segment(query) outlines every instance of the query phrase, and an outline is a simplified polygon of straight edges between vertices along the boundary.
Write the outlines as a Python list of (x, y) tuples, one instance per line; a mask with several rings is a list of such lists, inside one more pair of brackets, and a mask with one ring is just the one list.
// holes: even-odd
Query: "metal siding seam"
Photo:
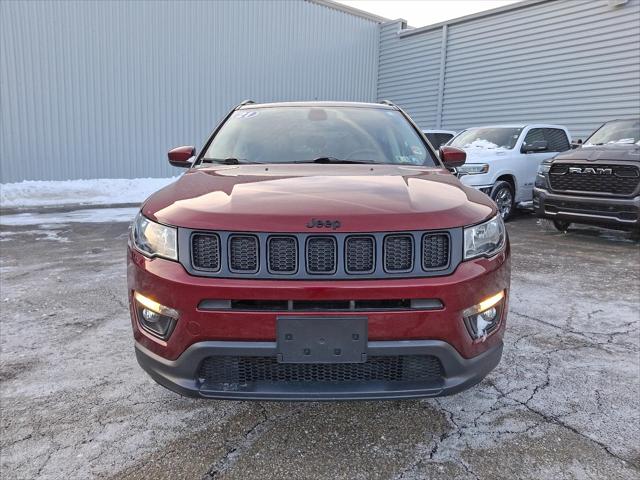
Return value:
[(436, 110), (436, 128), (441, 128), (442, 120), (443, 102), (446, 70), (447, 48), (448, 26), (449, 25), (445, 24), (442, 27), (442, 41), (440, 51), (440, 67), (439, 76), (437, 105)]

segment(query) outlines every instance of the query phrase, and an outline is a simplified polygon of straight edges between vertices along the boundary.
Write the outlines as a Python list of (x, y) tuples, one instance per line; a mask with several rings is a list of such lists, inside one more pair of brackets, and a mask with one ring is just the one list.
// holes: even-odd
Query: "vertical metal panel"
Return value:
[(0, 1), (0, 142), (1, 182), (35, 179), (59, 180), (81, 178), (157, 177), (177, 174), (166, 162), (166, 150), (181, 144), (201, 144), (220, 118), (234, 104), (248, 97), (261, 102), (291, 100), (339, 100), (372, 101), (376, 99), (376, 72), (378, 41), (378, 23), (307, 1), (233, 1), (145, 2), (21, 1)]
[(400, 21), (382, 24), (380, 30), (380, 39), (378, 71), (378, 100), (388, 99), (398, 104), (423, 128), (434, 127), (437, 121), (438, 88), (440, 71), (441, 31), (437, 30), (407, 38), (400, 38), (397, 33), (403, 27)]
[[(605, 120), (638, 116), (640, 110), (640, 0), (631, 0), (620, 7), (611, 7), (606, 0), (562, 0), (536, 3), (457, 23), (453, 21), (449, 23), (442, 119), (442, 127), (456, 130), (475, 125), (514, 122), (552, 122), (567, 125), (575, 138), (584, 137)], [(411, 112), (423, 127), (432, 126), (437, 105), (430, 99), (424, 99), (425, 92), (433, 89), (432, 78), (415, 83), (409, 75), (398, 79), (392, 90), (400, 106), (406, 100), (411, 106)], [(380, 49), (393, 48), (398, 59), (410, 54), (413, 62), (408, 67), (430, 62), (438, 56), (438, 48), (431, 42), (420, 43), (420, 37), (432, 38), (441, 33), (441, 27), (412, 35), (389, 35), (382, 37)]]

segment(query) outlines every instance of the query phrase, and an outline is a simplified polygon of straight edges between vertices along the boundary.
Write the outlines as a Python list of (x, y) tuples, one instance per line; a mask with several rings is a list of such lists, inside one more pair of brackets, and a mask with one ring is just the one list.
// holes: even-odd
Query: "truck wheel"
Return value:
[(560, 220), (553, 220), (553, 224), (556, 230), (557, 230), (563, 233), (566, 233), (571, 224), (571, 222)]
[(514, 209), (514, 193), (511, 184), (505, 181), (497, 181), (493, 188), (490, 196), (495, 202), (502, 217), (506, 222), (511, 216)]

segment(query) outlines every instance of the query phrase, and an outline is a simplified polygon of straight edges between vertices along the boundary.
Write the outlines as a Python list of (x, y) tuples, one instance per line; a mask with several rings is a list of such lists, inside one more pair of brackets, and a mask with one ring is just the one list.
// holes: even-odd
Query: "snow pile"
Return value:
[(471, 148), (490, 149), (494, 149), (499, 148), (498, 145), (485, 139), (476, 138), (473, 142), (466, 144), (464, 148)]
[(17, 183), (0, 184), (0, 207), (5, 208), (81, 204), (94, 205), (140, 203), (157, 190), (175, 181), (178, 177), (167, 178), (111, 179), (75, 180), (63, 181), (25, 181)]
[(0, 225), (7, 226), (39, 226), (42, 228), (46, 228), (61, 224), (78, 223), (102, 223), (125, 222), (131, 222), (139, 210), (137, 207), (129, 207), (125, 208), (107, 208), (85, 209), (56, 213), (20, 213), (0, 216)]

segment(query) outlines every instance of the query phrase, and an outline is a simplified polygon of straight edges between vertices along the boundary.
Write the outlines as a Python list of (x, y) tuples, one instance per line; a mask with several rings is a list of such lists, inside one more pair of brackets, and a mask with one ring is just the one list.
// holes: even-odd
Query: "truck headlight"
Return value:
[(489, 171), (489, 164), (465, 164), (457, 168), (458, 173), (463, 174), (467, 174), (471, 175), (476, 174), (483, 174)]
[(154, 222), (148, 219), (139, 213), (135, 219), (132, 226), (132, 238), (135, 248), (147, 256), (156, 256), (177, 261), (177, 229)]
[(504, 223), (500, 213), (487, 222), (464, 229), (464, 260), (466, 260), (481, 256), (491, 256), (499, 251), (503, 246), (505, 242), (506, 234)]
[(543, 162), (538, 167), (538, 175), (542, 175), (543, 176), (549, 172), (552, 164), (551, 163)]

